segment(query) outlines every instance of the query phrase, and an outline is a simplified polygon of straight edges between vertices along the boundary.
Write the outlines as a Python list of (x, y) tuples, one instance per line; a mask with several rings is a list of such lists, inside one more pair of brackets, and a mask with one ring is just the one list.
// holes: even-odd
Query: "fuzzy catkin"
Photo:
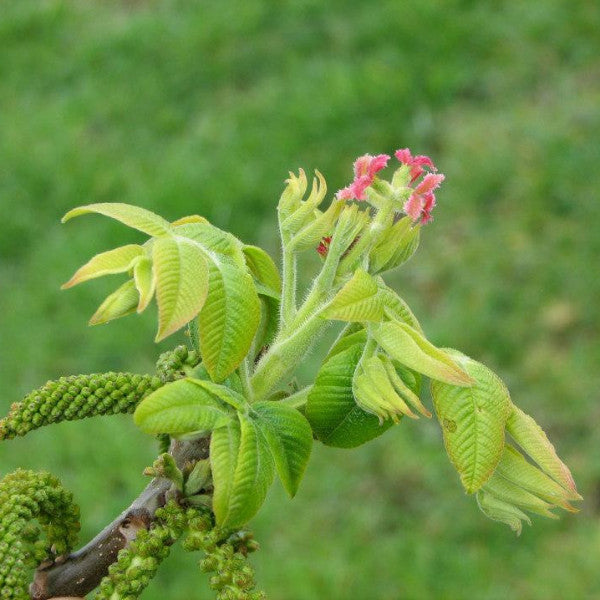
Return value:
[(22, 436), (33, 430), (52, 423), (76, 420), (99, 415), (123, 413), (132, 413), (141, 400), (162, 385), (161, 380), (155, 376), (110, 372), (103, 374), (81, 375), (62, 377), (55, 381), (49, 381), (42, 387), (28, 394), (23, 401), (13, 404), (8, 415), (0, 421), (0, 440)]
[[(27, 590), (30, 580), (30, 570), (49, 556), (67, 554), (75, 544), (80, 527), (79, 520), (79, 507), (73, 503), (72, 494), (64, 489), (57, 478), (48, 473), (27, 471), (19, 469), (0, 480), (0, 599), (29, 600), (29, 595)], [(40, 529), (31, 524), (36, 519), (45, 534), (45, 539), (40, 539)]]

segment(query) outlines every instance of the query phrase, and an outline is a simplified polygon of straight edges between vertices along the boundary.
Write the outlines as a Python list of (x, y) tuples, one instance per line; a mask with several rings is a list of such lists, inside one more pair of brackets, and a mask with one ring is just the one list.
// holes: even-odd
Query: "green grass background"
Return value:
[[(506, 527), (486, 520), (463, 491), (444, 453), (436, 422), (406, 422), (371, 444), (353, 452), (316, 447), (301, 492), (291, 503), (277, 486), (253, 525), (263, 549), (253, 558), (261, 584), (273, 600), (520, 599), (600, 598), (600, 404), (599, 400), (600, 202), (600, 6), (592, 1), (541, 0), (537, 2), (299, 0), (234, 2), (5, 0), (0, 2), (0, 401), (3, 412), (29, 390), (58, 375), (112, 369), (150, 372), (157, 353), (180, 340), (153, 345), (153, 312), (89, 330), (84, 323), (114, 282), (94, 282), (67, 293), (57, 287), (94, 252), (142, 238), (109, 220), (90, 217), (63, 227), (57, 221), (69, 207), (88, 202), (119, 201), (142, 205), (172, 219), (196, 212), (247, 240), (277, 252), (274, 208), (288, 169), (321, 169), (334, 192), (348, 182), (352, 160), (361, 153), (390, 153), (400, 146), (431, 155), (447, 178), (439, 194), (434, 223), (425, 229), (419, 254), (391, 281), (413, 306), (434, 343), (454, 346), (486, 362), (507, 381), (516, 402), (541, 422), (573, 471), (585, 499), (581, 513), (550, 521), (539, 518), (518, 540)], [(82, 505), (85, 539), (118, 513), (143, 485), (142, 468), (151, 461), (156, 447), (123, 416), (56, 426), (0, 446), (0, 472), (20, 466), (50, 469), (64, 479)], [(142, 598), (180, 600), (211, 597), (193, 558), (176, 551)]]

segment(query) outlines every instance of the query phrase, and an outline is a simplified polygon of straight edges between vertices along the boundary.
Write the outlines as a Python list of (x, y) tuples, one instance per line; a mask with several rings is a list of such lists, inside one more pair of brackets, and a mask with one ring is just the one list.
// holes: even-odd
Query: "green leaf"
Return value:
[(363, 326), (356, 323), (346, 325), (346, 326), (332, 346), (325, 360), (326, 360), (343, 351), (358, 344), (359, 345), (364, 346), (367, 339), (367, 333)]
[(352, 382), (354, 373), (363, 351), (363, 344), (358, 343), (329, 357), (323, 364), (318, 374), (314, 385), (309, 394), (306, 407), (306, 415), (316, 435), (324, 444), (337, 447), (350, 448), (358, 446), (382, 434), (394, 423), (390, 420), (380, 424), (378, 418), (366, 412), (356, 404), (352, 391)]
[(148, 210), (127, 204), (119, 203), (97, 203), (79, 207), (70, 211), (63, 217), (62, 222), (64, 223), (73, 218), (84, 214), (95, 213), (109, 217), (121, 222), (128, 226), (143, 232), (151, 236), (161, 236), (171, 231), (171, 225), (163, 218)]
[(214, 486), (213, 508), (218, 526), (228, 529), (232, 529), (244, 526), (258, 511), (263, 503), (274, 476), (274, 466), (269, 446), (258, 424), (247, 416), (239, 414), (239, 424), (232, 423), (227, 426), (215, 430), (211, 437), (210, 455)]
[(403, 415), (413, 418), (418, 418), (410, 409), (404, 400), (399, 396), (391, 383), (386, 369), (381, 359), (377, 355), (366, 358), (362, 358), (355, 372), (353, 379), (353, 394), (358, 405), (365, 410), (377, 416), (382, 423), (387, 419), (391, 419), (397, 424)]
[(87, 263), (77, 270), (70, 280), (61, 286), (61, 289), (66, 289), (86, 281), (106, 275), (126, 272), (131, 268), (136, 259), (144, 254), (144, 249), (142, 246), (133, 244), (124, 246), (96, 255)]
[(407, 324), (423, 335), (422, 329), (417, 319), (406, 302), (393, 290), (386, 285), (380, 277), (379, 279), (379, 295), (384, 308), (384, 312), (390, 319), (403, 322)]
[(274, 262), (268, 253), (259, 247), (250, 245), (244, 245), (243, 251), (248, 268), (257, 281), (265, 286), (279, 297), (281, 292), (281, 280), (279, 272)]
[(139, 294), (136, 288), (133, 280), (128, 280), (115, 291), (106, 298), (89, 321), (89, 325), (98, 325), (135, 312), (139, 301)]
[(159, 325), (156, 341), (159, 341), (178, 330), (198, 314), (204, 304), (207, 296), (209, 283), (207, 265), (203, 252), (196, 244), (182, 237), (163, 236), (155, 240), (152, 250), (154, 271), (154, 276), (159, 314)]
[[(240, 411), (245, 410), (247, 406), (247, 402), (242, 394), (224, 385), (222, 385), (203, 379), (190, 379), (194, 384), (200, 387), (207, 392), (215, 396), (220, 400)], [(233, 380), (231, 383), (234, 384)]]
[(523, 455), (514, 448), (507, 444), (500, 462), (495, 472), (512, 482), (548, 502), (572, 512), (576, 510), (569, 504), (568, 499), (575, 500), (580, 499), (562, 487), (536, 467), (527, 461)]
[(505, 523), (520, 536), (522, 528), (521, 522), (524, 521), (531, 525), (531, 521), (528, 515), (515, 506), (498, 499), (492, 494), (481, 489), (477, 494), (477, 500), (480, 510), (489, 518), (493, 520)]
[(229, 375), (242, 361), (249, 350), (260, 320), (260, 302), (251, 275), (226, 258), (213, 258), (209, 263), (209, 293), (206, 302), (199, 315), (200, 346), (203, 360), (213, 380), (220, 381)]
[(376, 273), (389, 270), (399, 266), (408, 260), (415, 252), (418, 247), (420, 235), (420, 225), (413, 226), (411, 217), (404, 217), (398, 221), (389, 229), (384, 233), (376, 247), (372, 250), (370, 258), (370, 265), (374, 273)]
[(226, 256), (241, 268), (245, 267), (246, 265), (242, 249), (243, 245), (240, 240), (230, 233), (222, 230), (207, 222), (194, 222), (176, 226), (173, 229), (176, 235), (190, 239), (196, 242), (202, 246), (208, 254), (214, 254)]
[(445, 445), (449, 457), (459, 474), (463, 485), (468, 493), (476, 492), (490, 479), (502, 456), (504, 447), (504, 431), (511, 405), (509, 394), (501, 380), (489, 369), (483, 365), (466, 357), (461, 357), (462, 365), (475, 382), (471, 387), (459, 387), (436, 381), (431, 381), (431, 390), (437, 415), (442, 427)]
[(379, 289), (375, 279), (362, 269), (357, 269), (353, 276), (339, 291), (322, 314), (323, 318), (352, 322), (375, 321), (381, 321), (384, 317), (382, 299), (378, 293)]
[(173, 435), (177, 435), (206, 430), (212, 430), (225, 425), (232, 419), (232, 413), (217, 397), (192, 380), (180, 379), (158, 389), (145, 398), (138, 406), (134, 414), (134, 422), (143, 431), (150, 434), (167, 433)]
[(258, 422), (268, 443), (274, 459), (276, 469), (285, 489), (290, 497), (294, 497), (297, 492), (301, 480), (307, 467), (312, 447), (313, 438), (310, 424), (302, 414), (295, 409), (280, 403), (272, 402), (258, 402), (252, 405), (252, 409), (258, 416)]
[(290, 248), (297, 252), (314, 249), (322, 239), (324, 237), (332, 233), (335, 221), (344, 207), (344, 201), (334, 200), (324, 213), (315, 209), (313, 219), (305, 226), (294, 235), (290, 242)]
[(153, 273), (152, 262), (148, 257), (141, 257), (135, 262), (133, 270), (134, 280), (136, 288), (139, 294), (139, 301), (137, 311), (139, 313), (143, 312), (149, 304), (155, 292), (155, 281)]
[(554, 447), (542, 429), (533, 418), (514, 405), (513, 405), (507, 423), (507, 431), (519, 445), (538, 465), (543, 471), (570, 493), (569, 498), (575, 500), (581, 499), (569, 469), (559, 458)]
[(381, 347), (394, 359), (414, 370), (434, 379), (455, 385), (468, 386), (472, 384), (472, 379), (447, 354), (430, 343), (417, 331), (405, 323), (397, 321), (391, 321), (380, 323), (369, 323), (369, 332)]

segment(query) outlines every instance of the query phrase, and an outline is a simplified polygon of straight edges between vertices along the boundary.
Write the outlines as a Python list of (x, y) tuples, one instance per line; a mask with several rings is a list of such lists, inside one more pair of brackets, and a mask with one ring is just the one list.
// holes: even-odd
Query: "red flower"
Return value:
[(377, 173), (386, 167), (391, 156), (383, 154), (375, 156), (367, 154), (358, 158), (354, 164), (354, 181), (348, 186), (338, 191), (337, 196), (340, 199), (351, 200), (355, 199), (361, 201), (366, 199), (365, 192), (368, 187), (372, 184)]
[(432, 172), (438, 171), (430, 158), (424, 155), (420, 155), (413, 157), (409, 149), (405, 148), (396, 151), (395, 156), (400, 162), (410, 167), (411, 183), (413, 182), (425, 172), (424, 167), (428, 167)]

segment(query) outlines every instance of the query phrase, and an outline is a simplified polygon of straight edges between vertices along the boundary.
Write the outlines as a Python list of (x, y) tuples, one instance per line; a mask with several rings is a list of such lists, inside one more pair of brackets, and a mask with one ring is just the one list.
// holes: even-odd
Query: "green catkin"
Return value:
[(184, 543), (184, 548), (189, 551), (195, 551), (202, 550), (206, 556), (200, 562), (201, 569), (207, 573), (214, 573), (209, 582), (212, 589), (217, 592), (216, 596), (217, 600), (267, 600), (264, 592), (255, 590), (255, 585), (254, 571), (248, 563), (244, 554), (237, 549), (237, 544), (230, 538), (224, 540), (224, 533), (213, 525), (211, 517), (206, 513), (202, 513), (189, 508), (187, 512), (188, 522), (188, 533)]
[(186, 526), (186, 519), (184, 510), (175, 503), (171, 502), (164, 507), (156, 511), (157, 521), (151, 529), (138, 532), (135, 540), (125, 549), (120, 551), (117, 560), (109, 569), (109, 574), (103, 579), (94, 600), (129, 600), (138, 597), (148, 585), (154, 576), (160, 564), (169, 554), (171, 545), (181, 536)]
[(55, 381), (49, 381), (45, 385), (26, 396), (23, 401), (13, 404), (8, 415), (0, 421), (0, 440), (22, 436), (35, 429), (52, 423), (75, 420), (100, 415), (123, 413), (132, 413), (139, 402), (150, 393), (162, 385), (161, 380), (157, 377), (127, 373), (109, 373), (63, 377)]
[[(72, 494), (64, 489), (57, 478), (46, 472), (32, 472), (19, 469), (0, 480), (0, 599), (29, 600), (28, 588), (30, 581), (30, 570), (49, 557), (68, 553), (75, 544), (80, 527), (79, 520), (79, 508), (73, 502)], [(41, 527), (36, 527), (30, 522), (36, 519)], [(40, 539), (41, 530), (45, 533), (45, 539)]]
[(156, 364), (156, 369), (158, 377), (165, 383), (174, 381), (185, 376), (185, 367), (195, 367), (199, 362), (199, 356), (195, 350), (189, 350), (185, 345), (181, 345), (172, 350), (164, 353), (160, 355)]

